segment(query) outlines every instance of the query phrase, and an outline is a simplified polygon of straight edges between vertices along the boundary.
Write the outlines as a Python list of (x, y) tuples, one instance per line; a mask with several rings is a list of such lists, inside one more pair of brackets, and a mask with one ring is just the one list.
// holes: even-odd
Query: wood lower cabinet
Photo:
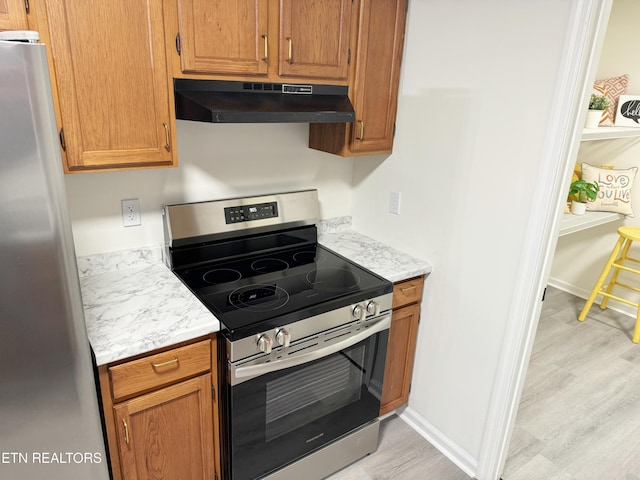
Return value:
[(216, 352), (216, 340), (206, 339), (198, 342), (181, 346), (127, 361), (99, 367), (100, 384), (110, 457), (114, 480), (130, 480), (160, 478), (167, 480), (211, 480), (219, 477), (217, 397), (214, 387), (217, 383)]
[(28, 30), (28, 21), (25, 0), (0, 0), (0, 30)]
[(177, 0), (177, 10), (175, 3), (165, 2), (168, 19), (166, 24), (167, 36), (167, 48), (173, 60), (173, 73), (175, 77), (200, 78), (212, 78), (224, 80), (243, 80), (252, 79), (262, 82), (322, 82), (346, 84), (349, 66), (349, 52), (351, 39), (353, 0), (213, 0)]
[(169, 79), (166, 59), (163, 8), (162, 0), (150, 0), (146, 2), (87, 0), (80, 2), (68, 0), (45, 0), (47, 30), (41, 28), (42, 41), (50, 46), (54, 73), (54, 87), (61, 126), (60, 134), (65, 171), (70, 172), (124, 168), (137, 168), (153, 166), (172, 166), (176, 165), (175, 144), (175, 116), (173, 112), (173, 89)]
[(360, 6), (358, 38), (353, 81), (350, 91), (350, 97), (356, 113), (356, 121), (352, 124), (310, 124), (309, 147), (344, 156), (350, 156), (391, 153), (394, 139), (397, 102), (406, 17), (407, 0), (362, 0)]
[(147, 478), (209, 480), (214, 478), (213, 451), (213, 430), (205, 427), (212, 424), (211, 397), (211, 375), (207, 374), (125, 402), (114, 407), (116, 423), (120, 430), (118, 446), (122, 469), (122, 477), (126, 480)]
[(385, 367), (384, 380), (381, 404), (380, 415), (388, 413), (406, 404), (409, 396), (417, 338), (417, 333), (420, 314), (420, 303), (423, 291), (424, 276), (412, 279), (394, 284), (393, 307)]

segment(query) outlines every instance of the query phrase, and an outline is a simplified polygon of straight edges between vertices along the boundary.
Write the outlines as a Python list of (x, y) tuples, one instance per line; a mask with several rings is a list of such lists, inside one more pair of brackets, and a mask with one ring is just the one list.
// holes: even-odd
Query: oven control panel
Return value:
[(258, 355), (269, 355), (295, 346), (300, 342), (321, 334), (336, 332), (336, 336), (341, 336), (340, 329), (347, 328), (354, 324), (364, 324), (382, 315), (389, 313), (391, 309), (393, 294), (389, 293), (382, 296), (368, 299), (292, 323), (266, 330), (260, 333), (231, 342), (227, 340), (227, 357), (229, 361), (234, 362), (245, 360)]
[(264, 203), (249, 205), (242, 205), (229, 207), (225, 207), (224, 210), (225, 220), (226, 224), (232, 224), (242, 222), (278, 217), (278, 213), (277, 202), (267, 202), (269, 203)]

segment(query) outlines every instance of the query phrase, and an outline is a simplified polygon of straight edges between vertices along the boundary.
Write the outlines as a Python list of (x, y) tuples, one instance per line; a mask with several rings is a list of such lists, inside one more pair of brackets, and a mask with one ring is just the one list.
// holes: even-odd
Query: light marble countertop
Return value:
[(428, 262), (418, 259), (371, 238), (351, 230), (332, 233), (324, 233), (319, 235), (319, 243), (393, 282), (431, 273), (432, 267)]
[[(88, 336), (96, 357), (97, 364), (101, 365), (120, 360), (215, 332), (220, 330), (220, 322), (162, 262), (160, 246), (77, 258), (78, 262)], [(393, 282), (431, 273), (431, 265), (350, 229), (350, 217), (346, 217), (323, 223), (319, 228), (319, 242), (329, 248)]]
[(98, 366), (209, 334), (220, 329), (219, 321), (160, 260), (160, 247), (147, 248), (111, 254), (79, 258), (78, 263), (88, 337), (94, 351)]

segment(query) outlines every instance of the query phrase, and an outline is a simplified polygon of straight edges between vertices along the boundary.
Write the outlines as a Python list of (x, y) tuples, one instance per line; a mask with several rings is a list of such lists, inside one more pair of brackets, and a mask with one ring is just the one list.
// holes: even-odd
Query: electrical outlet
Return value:
[(400, 192), (390, 192), (389, 207), (389, 212), (393, 214), (398, 215), (400, 214), (400, 210), (401, 194)]
[(127, 199), (121, 201), (123, 223), (124, 227), (137, 226), (141, 225), (141, 217), (140, 212), (139, 201), (136, 197), (136, 199)]

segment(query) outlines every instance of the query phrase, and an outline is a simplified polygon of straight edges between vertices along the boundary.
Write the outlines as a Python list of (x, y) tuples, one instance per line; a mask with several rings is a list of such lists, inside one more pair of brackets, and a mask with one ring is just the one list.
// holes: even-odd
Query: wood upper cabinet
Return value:
[(68, 0), (46, 0), (46, 17), (48, 22), (50, 43), (57, 86), (58, 104), (66, 171), (78, 171), (175, 165), (175, 116), (173, 112), (173, 90), (170, 86), (166, 59), (162, 0), (149, 0), (145, 2), (86, 0), (79, 2)]
[(28, 29), (28, 23), (26, 7), (24, 0), (0, 0), (0, 30), (24, 30)]
[(352, 124), (311, 124), (309, 144), (311, 148), (345, 156), (391, 153), (394, 139), (400, 71), (405, 29), (407, 0), (361, 0), (360, 6), (358, 38), (353, 80), (350, 91), (350, 95), (356, 114), (356, 122)]
[(211, 398), (211, 376), (207, 374), (133, 399), (118, 405), (114, 408), (116, 425), (120, 431), (118, 445), (122, 468), (122, 479), (127, 480), (157, 478), (168, 479), (210, 480), (214, 478), (213, 450), (214, 446), (212, 429), (205, 426), (212, 424)]
[(381, 416), (406, 404), (409, 396), (417, 338), (417, 333), (420, 314), (420, 303), (423, 291), (424, 277), (419, 277), (394, 284), (393, 309), (385, 366), (384, 380), (381, 403), (380, 414)]
[(268, 63), (268, 0), (178, 0), (178, 16), (180, 59), (182, 72), (191, 73), (266, 75)]
[[(353, 4), (351, 0), (177, 0), (177, 8), (167, 5), (175, 10), (170, 16), (177, 16), (177, 39), (167, 39), (167, 47), (177, 52), (174, 58), (174, 77), (191, 77), (196, 74), (212, 78), (231, 80), (254, 78), (260, 81), (271, 82), (312, 80), (343, 84), (347, 82)], [(173, 22), (167, 21), (168, 32)]]
[(113, 477), (113, 480), (171, 479), (208, 480), (219, 478), (220, 464), (217, 396), (212, 388), (217, 385), (217, 358), (215, 336), (203, 340), (131, 359), (98, 367), (101, 398)]
[(347, 79), (348, 69), (352, 0), (280, 0), (279, 65), (279, 76), (289, 76), (336, 79)]

